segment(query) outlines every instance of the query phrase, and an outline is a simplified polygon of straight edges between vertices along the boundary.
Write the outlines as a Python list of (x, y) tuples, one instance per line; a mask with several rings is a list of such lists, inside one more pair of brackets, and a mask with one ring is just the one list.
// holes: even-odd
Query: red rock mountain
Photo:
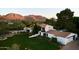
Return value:
[(0, 18), (7, 20), (20, 20), (33, 21), (45, 21), (46, 19), (47, 18), (39, 15), (33, 15), (23, 16), (19, 14), (14, 13), (10, 13), (2, 16), (0, 16)]
[(44, 21), (47, 20), (45, 19), (47, 18), (39, 15), (28, 15), (31, 17), (36, 21), (41, 21), (39, 22)]
[(3, 18), (9, 20), (24, 20), (24, 16), (20, 15), (21, 14), (10, 13), (5, 15), (4, 14)]
[(2, 18), (1, 14), (0, 16), (0, 20)]

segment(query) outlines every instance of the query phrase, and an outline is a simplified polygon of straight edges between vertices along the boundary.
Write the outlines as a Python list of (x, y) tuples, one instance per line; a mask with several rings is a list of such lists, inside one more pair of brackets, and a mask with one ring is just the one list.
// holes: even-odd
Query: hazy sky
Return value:
[[(60, 11), (66, 9), (64, 8), (0, 8), (0, 14), (3, 15), (10, 13), (16, 13), (24, 15), (33, 15), (31, 14), (37, 15), (41, 15), (49, 18), (52, 17), (56, 17), (56, 13), (59, 13)], [(75, 16), (79, 16), (79, 9), (77, 8), (69, 8), (76, 13), (74, 13)]]

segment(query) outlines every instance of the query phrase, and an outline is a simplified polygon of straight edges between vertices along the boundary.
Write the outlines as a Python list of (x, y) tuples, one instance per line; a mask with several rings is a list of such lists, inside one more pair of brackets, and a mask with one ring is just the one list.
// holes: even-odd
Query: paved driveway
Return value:
[(63, 46), (61, 50), (79, 50), (79, 40), (74, 40), (76, 41), (71, 42), (65, 46)]

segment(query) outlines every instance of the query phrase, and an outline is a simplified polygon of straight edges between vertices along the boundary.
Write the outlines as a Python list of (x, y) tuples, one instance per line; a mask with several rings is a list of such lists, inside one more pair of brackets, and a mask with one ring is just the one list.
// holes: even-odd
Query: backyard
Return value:
[[(6, 40), (0, 41), (0, 47), (10, 47), (9, 49), (12, 50), (14, 49), (17, 50), (15, 49), (20, 50), (26, 50), (24, 49), (29, 50), (56, 50), (61, 49), (59, 47), (61, 46), (57, 43), (52, 41), (50, 41), (50, 39), (46, 37), (42, 37), (40, 36), (32, 38), (28, 38), (29, 35), (25, 33), (20, 33), (12, 37), (8, 37), (8, 39)], [(4, 49), (5, 49), (6, 48), (4, 48)]]

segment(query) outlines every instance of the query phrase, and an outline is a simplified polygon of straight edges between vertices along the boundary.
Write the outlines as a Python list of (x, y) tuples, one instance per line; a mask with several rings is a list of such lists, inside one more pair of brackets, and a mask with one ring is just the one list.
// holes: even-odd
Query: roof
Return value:
[(51, 31), (47, 31), (47, 33), (53, 34), (53, 35), (61, 37), (66, 37), (72, 32), (61, 32), (54, 30), (49, 30)]
[(47, 24), (39, 24), (37, 25), (43, 28), (45, 28)]
[[(42, 28), (45, 28), (46, 26), (52, 26), (47, 24), (43, 23), (42, 24), (36, 24)], [(53, 26), (52, 27), (53, 27)]]

